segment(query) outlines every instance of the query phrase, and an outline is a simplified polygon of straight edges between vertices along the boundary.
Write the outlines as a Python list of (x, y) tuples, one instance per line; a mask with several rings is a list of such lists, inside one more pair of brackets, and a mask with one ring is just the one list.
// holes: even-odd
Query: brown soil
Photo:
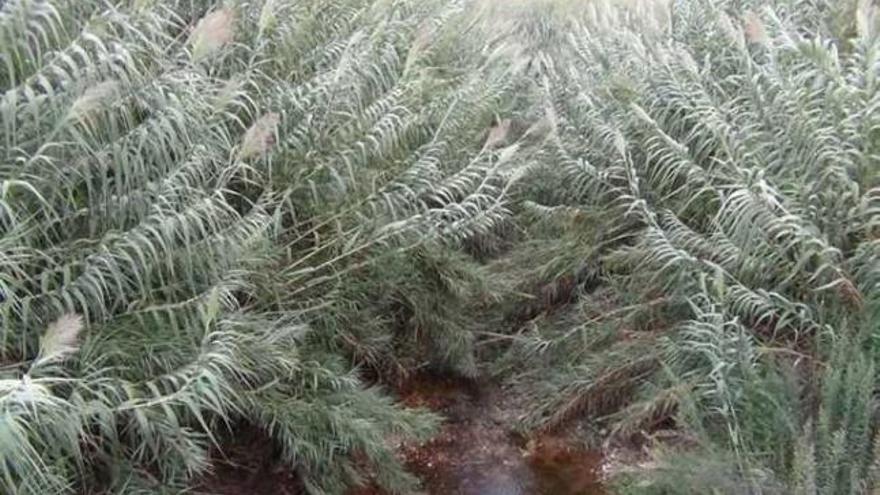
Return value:
[(224, 442), (223, 452), (215, 451), (212, 457), (213, 473), (201, 480), (194, 491), (198, 494), (223, 495), (304, 495), (305, 492), (297, 475), (290, 467), (278, 460), (271, 439), (259, 429), (245, 426), (236, 429), (235, 437)]
[(492, 385), (439, 377), (419, 376), (404, 384), (400, 391), (401, 400), (405, 405), (428, 407), (444, 415), (448, 419), (438, 436), (425, 444), (404, 446), (401, 450), (408, 468), (422, 479), (428, 495), (600, 495), (605, 493), (601, 481), (602, 454), (580, 449), (560, 437), (545, 436), (528, 440), (511, 432), (512, 412), (503, 407), (505, 402), (502, 392)]
[[(404, 406), (429, 408), (443, 415), (447, 419), (436, 437), (421, 445), (403, 444), (398, 452), (409, 470), (421, 478), (426, 495), (605, 495), (602, 480), (603, 457), (601, 453), (576, 447), (563, 434), (542, 436), (528, 439), (512, 432), (516, 412), (505, 399), (503, 391), (493, 385), (446, 377), (421, 375), (408, 380), (398, 388), (397, 394)], [(199, 484), (196, 493), (218, 495), (301, 495), (305, 493), (294, 471), (278, 461), (269, 439), (257, 428), (245, 428), (224, 448), (225, 456), (215, 453), (214, 473)], [(351, 491), (348, 495), (388, 495), (377, 487), (370, 486)]]

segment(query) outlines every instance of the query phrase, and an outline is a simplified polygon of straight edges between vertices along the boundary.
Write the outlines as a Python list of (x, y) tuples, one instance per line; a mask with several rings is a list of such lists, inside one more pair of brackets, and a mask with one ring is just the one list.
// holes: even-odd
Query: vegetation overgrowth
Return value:
[(394, 453), (395, 442), (429, 438), (441, 418), (397, 403), (387, 389), (422, 368), (466, 378), (491, 375), (525, 402), (520, 427), (527, 435), (585, 423), (595, 443), (646, 446), (650, 457), (616, 473), (611, 483), (623, 493), (869, 493), (880, 487), (877, 362), (880, 346), (880, 8), (868, 0), (519, 1), (502, 6), (489, 0), (0, 0), (0, 493), (180, 493), (211, 471), (224, 438), (249, 428), (261, 429), (310, 493), (340, 493), (369, 482), (391, 493), (414, 493), (419, 484)]

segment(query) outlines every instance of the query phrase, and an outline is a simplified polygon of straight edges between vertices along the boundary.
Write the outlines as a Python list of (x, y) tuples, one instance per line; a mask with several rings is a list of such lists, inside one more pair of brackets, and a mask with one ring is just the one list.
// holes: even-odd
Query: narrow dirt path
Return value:
[[(419, 375), (403, 384), (396, 392), (402, 403), (411, 407), (426, 407), (443, 415), (446, 420), (438, 435), (422, 445), (399, 444), (399, 453), (409, 470), (421, 478), (427, 495), (606, 495), (601, 479), (604, 460), (600, 452), (579, 449), (562, 435), (526, 439), (512, 431), (517, 412), (496, 385), (433, 375)], [(301, 495), (305, 493), (294, 471), (274, 457), (271, 441), (259, 429), (241, 431), (228, 445), (224, 455), (218, 457), (215, 472), (203, 480), (193, 493), (219, 495)], [(365, 488), (351, 491), (348, 495), (387, 495), (381, 489)]]
[(477, 384), (449, 378), (420, 376), (405, 384), (400, 391), (401, 400), (407, 405), (428, 407), (444, 415), (448, 419), (438, 436), (422, 446), (402, 446), (402, 453), (409, 468), (421, 478), (428, 494), (436, 495), (605, 495), (601, 481), (602, 455), (597, 452), (578, 449), (562, 438), (548, 437), (527, 440), (511, 432), (515, 412), (505, 409), (502, 391), (490, 384)]

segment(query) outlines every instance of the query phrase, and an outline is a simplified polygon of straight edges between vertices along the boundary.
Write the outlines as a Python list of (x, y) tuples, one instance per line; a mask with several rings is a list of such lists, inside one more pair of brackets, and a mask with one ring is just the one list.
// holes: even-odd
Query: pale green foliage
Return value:
[[(0, 486), (5, 493), (53, 493), (107, 489), (125, 492), (177, 489), (210, 468), (209, 449), (223, 430), (245, 420), (267, 430), (312, 493), (339, 493), (362, 480), (366, 466), (388, 490), (407, 492), (415, 486), (384, 442), (390, 436), (421, 437), (432, 428), (433, 415), (400, 410), (373, 388), (365, 388), (322, 324), (340, 317), (317, 318), (317, 311), (346, 304), (338, 290), (352, 273), (425, 242), (454, 245), (491, 228), (507, 215), (504, 194), (512, 178), (509, 152), (484, 147), (482, 133), (517, 81), (502, 71), (475, 71), (477, 64), (493, 65), (475, 47), (452, 44), (463, 13), (455, 2), (337, 0), (232, 2), (189, 1), (11, 0), (0, 5), (0, 293)], [(356, 465), (352, 453), (362, 454), (368, 465)]]
[(880, 464), (876, 412), (877, 307), (880, 303), (880, 91), (880, 15), (872, 2), (823, 0), (631, 2), (622, 10), (603, 0), (580, 6), (524, 0), (502, 17), (491, 4), (478, 16), (467, 2), (406, 0), (213, 1), (185, 0), (8, 0), (0, 7), (0, 489), (12, 493), (180, 491), (209, 469), (221, 435), (245, 422), (263, 429), (312, 493), (340, 493), (370, 477), (392, 492), (411, 493), (417, 483), (400, 465), (387, 440), (425, 437), (437, 419), (429, 413), (404, 410), (362, 380), (359, 366), (388, 381), (425, 366), (475, 377), (485, 356), (533, 405), (522, 423), (529, 429), (556, 429), (585, 414), (614, 441), (672, 426), (686, 442), (660, 447), (648, 469), (628, 477), (627, 490), (666, 493), (850, 493), (875, 489)]
[[(861, 1), (848, 30), (838, 24), (845, 15), (834, 2), (719, 2), (700, 0), (674, 3), (670, 36), (637, 18), (609, 11), (603, 23), (586, 23), (543, 58), (544, 112), (555, 131), (540, 152), (541, 164), (523, 191), (533, 202), (522, 205), (535, 240), (519, 249), (521, 259), (541, 259), (554, 268), (543, 280), (575, 275), (579, 304), (558, 315), (540, 315), (525, 326), (502, 361), (534, 395), (536, 414), (527, 418), (527, 426), (555, 428), (585, 412), (621, 439), (674, 422), (682, 436), (695, 438), (706, 461), (667, 464), (668, 455), (632, 489), (669, 493), (779, 493), (800, 485), (799, 493), (849, 493), (873, 487), (871, 444), (876, 433), (875, 344), (880, 285), (878, 122), (880, 54), (876, 7)], [(597, 276), (608, 288), (593, 292)]]

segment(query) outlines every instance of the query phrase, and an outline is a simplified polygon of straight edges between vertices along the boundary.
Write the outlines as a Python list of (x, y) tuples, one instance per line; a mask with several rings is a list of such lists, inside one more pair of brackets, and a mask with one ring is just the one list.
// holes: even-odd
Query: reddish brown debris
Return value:
[[(458, 379), (423, 375), (412, 378), (400, 387), (399, 395), (403, 403), (412, 407), (427, 407), (444, 415), (448, 419), (437, 436), (422, 445), (403, 444), (398, 451), (407, 468), (421, 478), (426, 494), (433, 495), (600, 495), (604, 493), (601, 483), (602, 455), (597, 452), (577, 448), (562, 436), (544, 436), (528, 441), (510, 432), (510, 419), (502, 408), (501, 392), (493, 386)], [(351, 495), (388, 495), (375, 487), (354, 491)]]

